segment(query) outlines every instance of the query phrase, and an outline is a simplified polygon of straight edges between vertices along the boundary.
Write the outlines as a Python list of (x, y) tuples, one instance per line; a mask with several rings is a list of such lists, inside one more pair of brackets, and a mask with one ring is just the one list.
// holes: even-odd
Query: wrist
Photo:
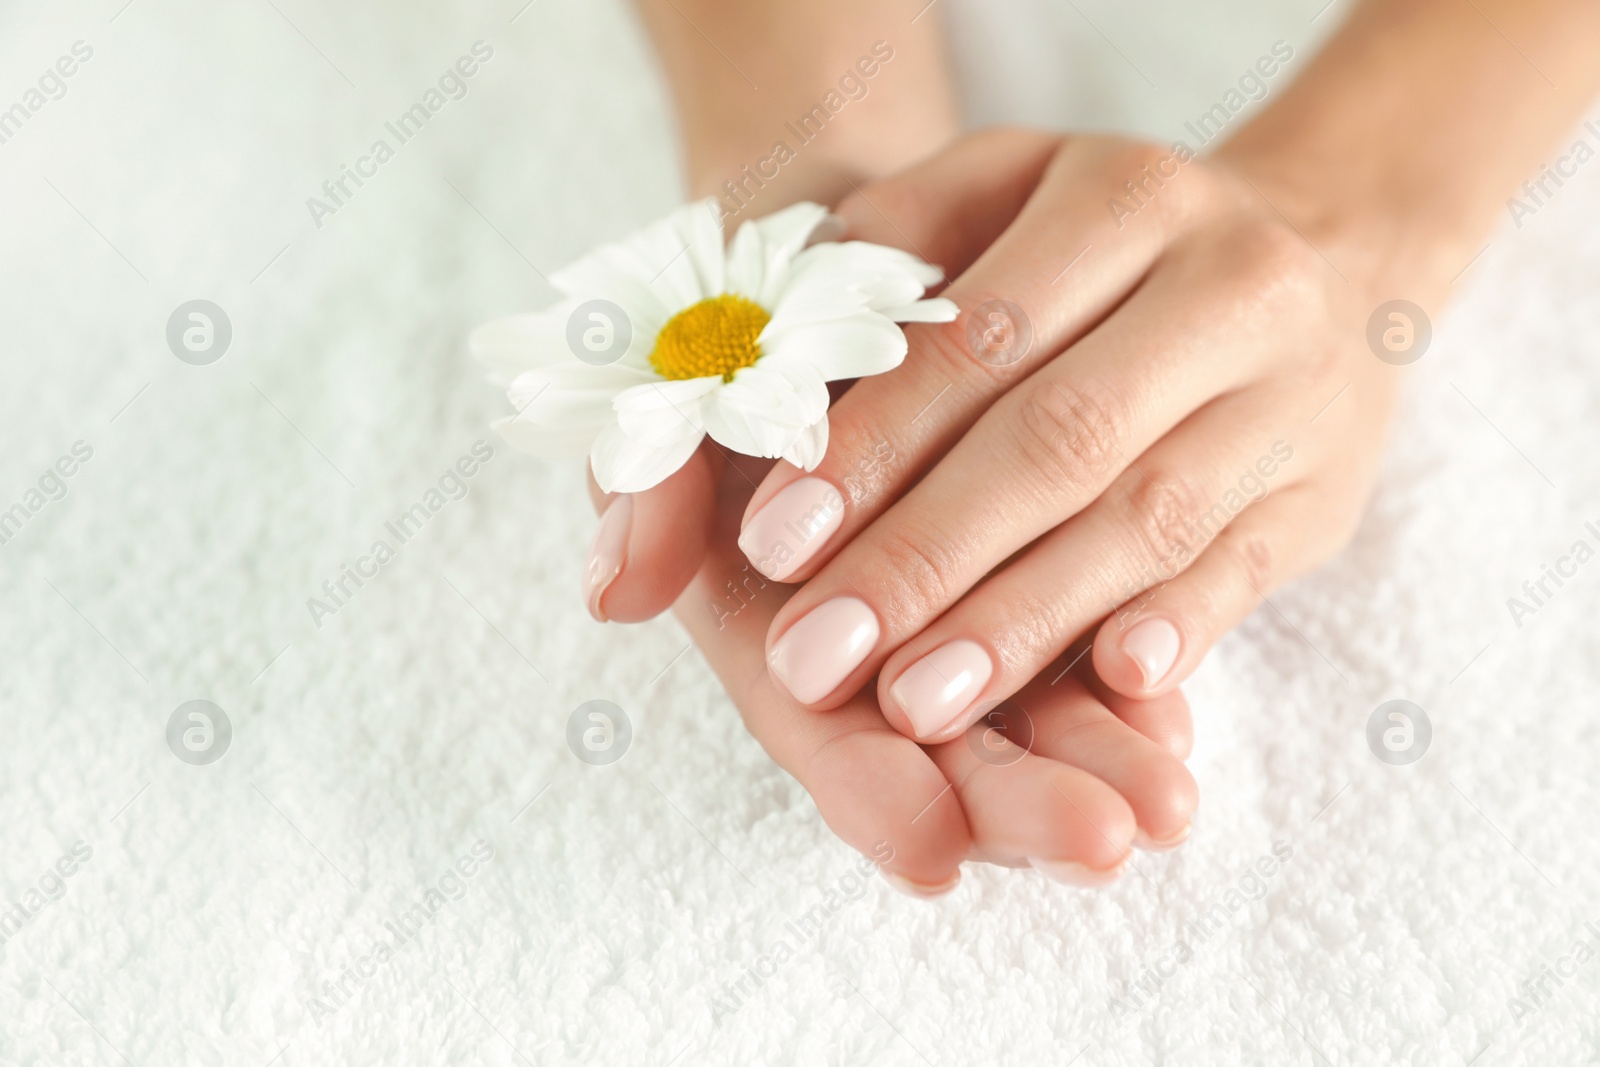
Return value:
[(889, 176), (945, 148), (960, 132), (952, 111), (934, 108), (915, 113), (866, 112), (837, 119), (818, 136), (792, 122), (774, 120), (759, 131), (743, 134), (720, 130), (712, 136), (685, 138), (685, 168), (690, 195), (717, 197), (729, 215), (762, 215), (802, 199), (834, 205), (857, 186)]
[(1241, 141), (1223, 147), (1212, 162), (1243, 179), (1342, 275), (1368, 304), (1404, 297), (1431, 309), (1442, 303), (1452, 281), (1471, 260), (1492, 220), (1495, 201), (1485, 198), (1452, 197), (1447, 189), (1418, 189), (1399, 161), (1368, 145), (1348, 152), (1297, 138), (1269, 146)]
[(1445, 301), (1450, 285), (1479, 253), (1508, 197), (1578, 118), (1600, 84), (1592, 50), (1600, 39), (1600, 8), (1590, 0), (1476, 0), (1469, 8), (1452, 0), (1363, 0), (1302, 75), (1216, 154), (1216, 163), (1248, 179), (1347, 279), (1380, 301), (1404, 296), (1432, 309)]

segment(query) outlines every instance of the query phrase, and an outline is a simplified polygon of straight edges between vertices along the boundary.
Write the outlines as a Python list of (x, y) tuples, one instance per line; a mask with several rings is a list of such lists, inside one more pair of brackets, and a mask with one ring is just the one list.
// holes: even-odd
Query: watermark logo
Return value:
[(970, 751), (981, 761), (995, 767), (1010, 766), (1020, 761), (1031, 749), (1035, 736), (1034, 724), (1026, 709), (1014, 700), (996, 701), (982, 713), (965, 735)]
[(179, 305), (172, 313), (167, 321), (166, 336), (169, 348), (177, 358), (188, 364), (198, 366), (208, 365), (222, 358), (231, 344), (232, 332), (231, 322), (225, 310), (210, 300), (194, 299)]
[(1007, 300), (995, 299), (979, 305), (966, 319), (966, 333), (969, 349), (974, 357), (990, 366), (1001, 367), (1012, 365), (1022, 360), (1032, 347), (1033, 335), (1031, 321), (1021, 307)]
[(1416, 763), (1424, 756), (1431, 744), (1432, 732), (1431, 722), (1426, 712), (1418, 705), (1403, 698), (1382, 703), (1371, 713), (1366, 728), (1366, 737), (1369, 748), (1380, 761), (1395, 766), (1405, 766)]
[(625, 355), (631, 344), (633, 334), (630, 318), (620, 306), (609, 300), (595, 299), (585, 302), (574, 309), (568, 319), (566, 330), (566, 338), (569, 349), (580, 361), (595, 366), (605, 366), (615, 363)]
[(231, 745), (232, 733), (231, 720), (221, 707), (209, 700), (197, 699), (185, 702), (176, 708), (169, 718), (166, 729), (166, 738), (169, 749), (182, 761), (193, 766), (204, 766), (219, 761)]
[(1422, 358), (1430, 345), (1432, 336), (1431, 320), (1419, 305), (1407, 300), (1395, 299), (1386, 302), (1375, 308), (1368, 320), (1366, 336), (1369, 347), (1380, 360), (1395, 366), (1409, 365)]
[(633, 732), (630, 719), (621, 707), (609, 700), (597, 699), (580, 704), (570, 715), (567, 723), (566, 736), (569, 748), (580, 761), (593, 766), (605, 766), (618, 762), (631, 746)]

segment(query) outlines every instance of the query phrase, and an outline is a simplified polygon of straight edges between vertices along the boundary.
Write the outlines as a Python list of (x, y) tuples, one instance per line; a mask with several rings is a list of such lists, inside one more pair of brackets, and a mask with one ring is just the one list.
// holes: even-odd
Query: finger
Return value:
[[(1085, 676), (1093, 672), (1079, 669), (1053, 683), (1041, 677), (982, 718), (993, 729), (998, 722), (1009, 728), (1009, 735), (1038, 755), (1080, 768), (1112, 786), (1129, 804), (1137, 820), (1136, 844), (1155, 850), (1173, 849), (1186, 838), (1198, 800), (1198, 787), (1182, 760), (1160, 744), (1133, 728), (1117, 711), (1136, 703), (1114, 693), (1098, 693)], [(1151, 717), (1187, 718), (1186, 703), (1176, 691), (1144, 702)], [(1050, 695), (1061, 694), (1051, 705)]]
[(1253, 505), (1232, 521), (1190, 567), (1123, 606), (1099, 627), (1092, 656), (1098, 674), (1109, 688), (1128, 697), (1143, 698), (1169, 693), (1190, 676), (1217, 641), (1249, 615), (1274, 588), (1317, 565), (1343, 543), (1343, 524), (1336, 520), (1336, 510), (1309, 485), (1297, 485)]
[[(1167, 240), (1159, 209), (1141, 213), (1119, 230), (1104, 208), (1108, 193), (1136, 163), (1127, 149), (1109, 150), (1093, 138), (1069, 140), (1054, 158), (1038, 190), (1004, 234), (944, 293), (964, 311), (954, 323), (907, 326), (909, 355), (894, 371), (862, 380), (828, 412), (829, 446), (820, 466), (807, 475), (789, 463), (776, 466), (751, 502), (739, 544), (769, 578), (803, 580), (886, 508), (947, 451), (998, 396), (1086, 332), (1117, 305), (1145, 273)], [(980, 158), (965, 163), (973, 180), (1008, 163)], [(965, 207), (969, 184), (956, 183), (957, 211)], [(1085, 258), (1067, 274), (1063, 271), (1082, 251)], [(919, 188), (919, 199), (933, 194)]]
[[(1181, 689), (1174, 688), (1154, 699), (1134, 699), (1114, 691), (1095, 674), (1091, 656), (1086, 670), (1081, 672), (1086, 685), (1118, 718), (1180, 760), (1188, 760), (1193, 748), (1193, 721), (1188, 702)], [(1083, 648), (1083, 653), (1091, 653), (1092, 643)]]
[(889, 656), (879, 678), (879, 693), (886, 719), (926, 742), (963, 729), (978, 707), (1018, 691), (1115, 606), (1185, 569), (1250, 500), (1293, 483), (1292, 446), (1267, 436), (1275, 422), (1268, 398), (1251, 393), (1229, 396), (1201, 410), (1152, 447), (1082, 513), (1044, 537)]
[(844, 841), (878, 863), (892, 885), (915, 896), (937, 896), (952, 890), (960, 878), (960, 865), (971, 847), (964, 813), (935, 764), (920, 746), (887, 726), (869, 693), (830, 713), (807, 712), (772, 684), (760, 652), (773, 614), (792, 591), (752, 573), (732, 542), (749, 488), (739, 471), (730, 470), (723, 479), (715, 510), (717, 523), (705, 565), (675, 605), (676, 613), (732, 695), (749, 730), (766, 751), (807, 790), (830, 828)]
[[(804, 703), (821, 708), (846, 697), (878, 671), (891, 652), (924, 630), (1000, 563), (1098, 499), (1132, 461), (1213, 396), (1246, 387), (1268, 371), (1266, 355), (1282, 343), (1268, 322), (1242, 322), (1215, 313), (1221, 287), (1239, 284), (1238, 280), (1217, 281), (1215, 262), (1182, 257), (1161, 266), (1119, 312), (1077, 345), (1001, 398), (937, 467), (828, 563), (779, 614), (768, 649), (775, 675)], [(1029, 634), (1026, 670), (1019, 655), (1000, 695), (1013, 691), (1062, 651), (1064, 644), (1046, 648), (1040, 637), (1068, 641), (1080, 631)], [(958, 729), (954, 708), (939, 708), (950, 716), (922, 726), (915, 735), (928, 741), (932, 727)], [(1134, 590), (1129, 589), (1074, 621), (1085, 628)], [(1238, 426), (1222, 421), (1214, 440), (1239, 440)], [(922, 653), (937, 647), (920, 638), (911, 643)], [(1246, 404), (1243, 412), (1260, 422), (1260, 407)], [(1218, 461), (1212, 437), (1198, 441)], [(1032, 622), (1032, 616), (1012, 612), (1011, 622)], [(1186, 469), (1176, 456), (1171, 469)], [(1051, 588), (1065, 579), (1052, 574)]]
[(1093, 638), (1074, 643), (1057, 661), (1041, 672), (1032, 685), (1047, 683), (1053, 687), (1070, 674), (1075, 674), (1097, 699), (1128, 726), (1180, 760), (1187, 760), (1193, 748), (1193, 724), (1188, 702), (1181, 689), (1173, 688), (1158, 698), (1148, 699), (1127, 697), (1110, 688), (1096, 674), (1092, 658)]
[(602, 517), (582, 574), (584, 600), (591, 615), (598, 621), (640, 622), (652, 618), (671, 606), (700, 568), (706, 552), (723, 461), (714, 450), (704, 443), (683, 467), (653, 488), (640, 493), (604, 495), (589, 474), (590, 496)]
[(948, 150), (891, 177), (856, 188), (834, 211), (844, 223), (843, 240), (860, 240), (900, 248), (942, 268), (947, 279), (962, 275), (1013, 221), (1031, 196), (1053, 154), (1065, 140), (1058, 134), (1020, 128), (992, 128), (965, 137)]
[[(1063, 881), (1081, 885), (1105, 884), (1116, 877), (1133, 844), (1139, 826), (1131, 806), (1111, 785), (1082, 768), (1029, 752), (1002, 735), (985, 734), (986, 725), (979, 723), (968, 734), (928, 749), (932, 759), (943, 773), (966, 815), (977, 855), (991, 862), (1025, 861)], [(1082, 689), (1047, 694), (1039, 717), (1049, 718), (1049, 710), (1071, 703), (1094, 702)]]

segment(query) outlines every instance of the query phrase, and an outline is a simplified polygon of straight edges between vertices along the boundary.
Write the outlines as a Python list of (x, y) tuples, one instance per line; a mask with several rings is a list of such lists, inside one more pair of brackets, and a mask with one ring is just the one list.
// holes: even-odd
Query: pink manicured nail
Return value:
[(853, 597), (838, 597), (823, 603), (796, 622), (773, 647), (768, 657), (770, 670), (798, 702), (808, 704), (820, 701), (840, 685), (868, 657), (880, 634), (879, 623), (871, 607), (861, 600)]
[(1146, 689), (1154, 687), (1169, 673), (1178, 656), (1180, 645), (1180, 635), (1172, 623), (1162, 618), (1151, 618), (1136, 625), (1122, 638), (1121, 649), (1140, 667)]
[(1186, 841), (1192, 830), (1192, 823), (1186, 823), (1180, 831), (1169, 837), (1158, 841), (1150, 838), (1141, 827), (1136, 831), (1134, 842), (1135, 846), (1147, 851), (1160, 852), (1175, 849)]
[(601, 600), (606, 590), (619, 575), (623, 565), (631, 528), (633, 500), (630, 494), (620, 494), (612, 501), (603, 513), (583, 574), (584, 597), (590, 614), (598, 621), (608, 621), (601, 607)]
[(738, 539), (739, 546), (757, 570), (769, 579), (781, 581), (797, 570), (816, 554), (843, 522), (844, 497), (832, 484), (818, 477), (804, 477), (783, 488), (747, 521)]
[(944, 896), (953, 891), (962, 879), (959, 869), (950, 879), (940, 885), (927, 885), (913, 881), (902, 876), (885, 870), (880, 872), (887, 883), (903, 894), (919, 899), (932, 899)]
[(1035, 859), (1029, 859), (1030, 865), (1053, 880), (1066, 885), (1083, 888), (1094, 888), (1109, 885), (1116, 881), (1122, 872), (1123, 864), (1119, 864), (1108, 871), (1097, 871), (1080, 863), (1069, 861), (1050, 861)]
[(967, 709), (992, 676), (993, 664), (986, 650), (974, 641), (962, 639), (941, 646), (909, 667), (890, 688), (890, 695), (909, 719), (918, 739), (933, 736), (956, 721)]

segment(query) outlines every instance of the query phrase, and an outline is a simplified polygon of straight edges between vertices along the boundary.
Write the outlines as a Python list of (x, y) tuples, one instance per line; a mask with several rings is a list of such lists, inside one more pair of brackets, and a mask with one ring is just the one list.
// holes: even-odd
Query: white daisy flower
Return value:
[(802, 203), (742, 225), (725, 249), (714, 200), (686, 206), (620, 243), (604, 246), (549, 277), (565, 299), (543, 312), (503, 318), (474, 331), (471, 347), (504, 385), (518, 413), (494, 424), (511, 444), (540, 455), (589, 455), (597, 483), (607, 492), (639, 492), (659, 483), (683, 465), (706, 435), (738, 454), (786, 459), (810, 471), (826, 452), (828, 382), (879, 374), (901, 364), (908, 346), (898, 322), (951, 322), (958, 312), (952, 301), (922, 297), (942, 276), (939, 269), (897, 249), (861, 242), (806, 244), (828, 213), (820, 204)]

